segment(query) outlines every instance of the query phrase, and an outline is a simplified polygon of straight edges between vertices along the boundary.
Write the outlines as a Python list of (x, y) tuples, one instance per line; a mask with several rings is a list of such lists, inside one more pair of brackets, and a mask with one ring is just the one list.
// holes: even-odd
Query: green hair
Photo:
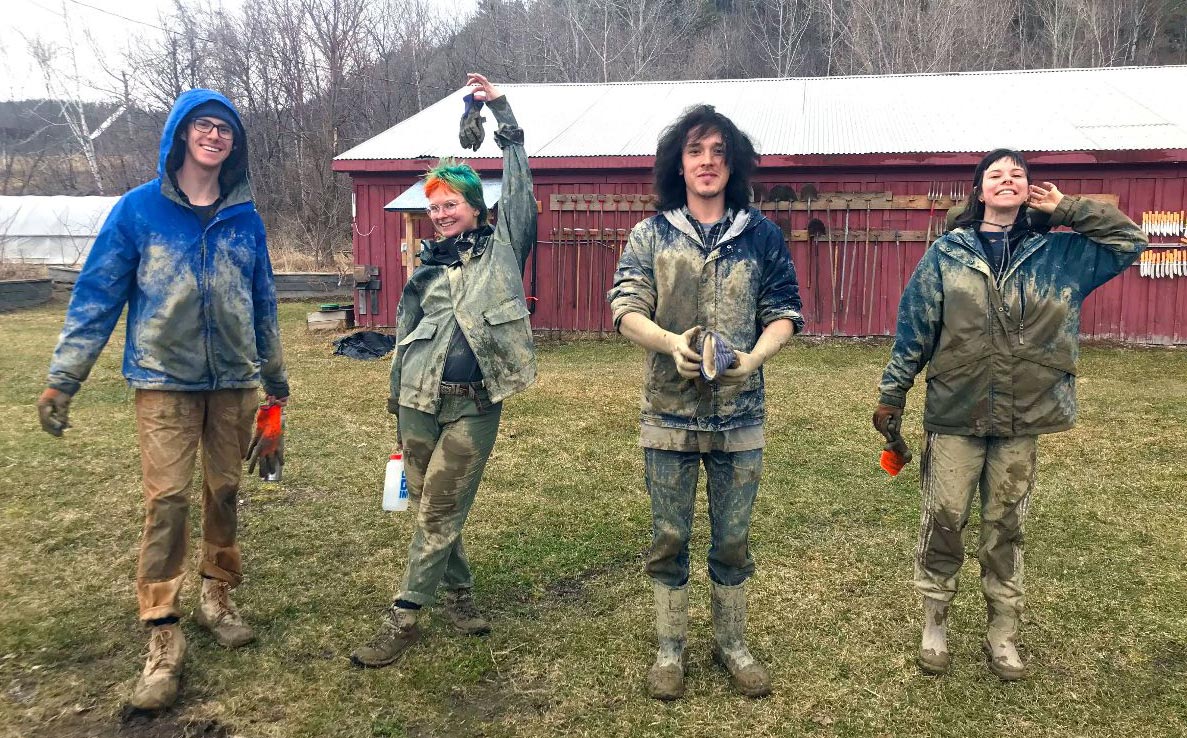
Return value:
[(466, 163), (452, 158), (441, 158), (436, 165), (427, 170), (423, 176), (425, 195), (430, 195), (442, 186), (461, 194), (469, 205), (479, 211), (478, 222), (482, 226), (488, 220), (488, 210), (484, 201), (482, 183), (476, 171)]

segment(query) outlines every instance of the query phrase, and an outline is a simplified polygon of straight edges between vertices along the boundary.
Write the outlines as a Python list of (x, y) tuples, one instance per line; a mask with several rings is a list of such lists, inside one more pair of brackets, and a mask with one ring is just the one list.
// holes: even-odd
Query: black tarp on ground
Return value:
[(372, 331), (359, 331), (334, 341), (334, 354), (362, 360), (369, 360), (382, 358), (392, 351), (396, 343), (396, 337)]

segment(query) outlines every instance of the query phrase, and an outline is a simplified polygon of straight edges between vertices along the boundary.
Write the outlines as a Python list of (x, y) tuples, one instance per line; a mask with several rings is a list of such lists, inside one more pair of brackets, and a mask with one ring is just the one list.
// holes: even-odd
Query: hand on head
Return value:
[(1029, 185), (1028, 196), (1026, 203), (1028, 207), (1049, 214), (1053, 212), (1063, 198), (1063, 195), (1052, 182), (1044, 182), (1040, 185)]

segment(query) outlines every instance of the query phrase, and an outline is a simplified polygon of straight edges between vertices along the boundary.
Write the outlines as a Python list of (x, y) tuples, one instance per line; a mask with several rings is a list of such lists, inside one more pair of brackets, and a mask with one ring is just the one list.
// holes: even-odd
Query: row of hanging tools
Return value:
[(1141, 253), (1139, 268), (1139, 276), (1151, 278), (1170, 278), (1187, 277), (1187, 249), (1147, 249)]
[(1144, 211), (1142, 215), (1142, 221), (1141, 225), (1143, 232), (1148, 235), (1167, 236), (1177, 236), (1184, 235), (1184, 227), (1187, 220), (1187, 214), (1183, 211)]

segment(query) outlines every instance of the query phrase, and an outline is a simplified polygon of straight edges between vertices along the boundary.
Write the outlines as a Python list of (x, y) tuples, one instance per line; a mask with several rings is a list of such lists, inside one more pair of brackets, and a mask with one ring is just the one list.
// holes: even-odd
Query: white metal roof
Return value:
[[(751, 135), (761, 153), (781, 155), (899, 153), (982, 152), (999, 147), (1036, 151), (1187, 149), (1187, 66), (1167, 66), (875, 76), (583, 84), (501, 84), (526, 135), (528, 154), (534, 157), (622, 156), (653, 155), (659, 133), (686, 108), (697, 103), (711, 103)], [(477, 153), (461, 149), (456, 132), (466, 90), (461, 89), (369, 140), (339, 155), (336, 160), (416, 159), (449, 156), (476, 158), (501, 156), (492, 136), (493, 114), (484, 110), (488, 135)]]

